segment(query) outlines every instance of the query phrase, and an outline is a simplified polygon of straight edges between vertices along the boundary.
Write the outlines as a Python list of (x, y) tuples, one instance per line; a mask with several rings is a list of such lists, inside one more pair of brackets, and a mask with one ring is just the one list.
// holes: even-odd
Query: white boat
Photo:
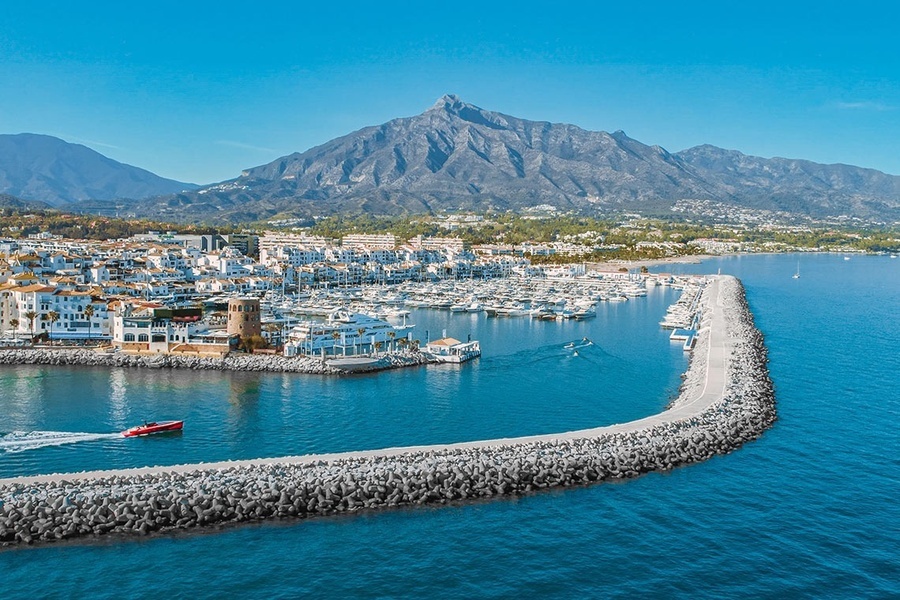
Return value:
[(364, 357), (341, 357), (327, 360), (325, 364), (330, 367), (352, 372), (355, 371), (368, 371), (387, 366), (389, 363), (382, 358)]
[(478, 341), (461, 342), (453, 338), (446, 337), (427, 343), (423, 351), (436, 362), (457, 364), (468, 361), (481, 355), (480, 345)]
[(795, 273), (792, 277), (795, 279), (799, 279), (800, 277), (800, 269), (799, 260), (797, 266), (797, 270)]
[(414, 325), (395, 325), (367, 314), (338, 310), (331, 313), (325, 322), (303, 321), (291, 330), (288, 343), (285, 344), (285, 354), (291, 356), (302, 353), (307, 354), (337, 354), (340, 349), (342, 354), (376, 350), (396, 343), (399, 339), (407, 337)]

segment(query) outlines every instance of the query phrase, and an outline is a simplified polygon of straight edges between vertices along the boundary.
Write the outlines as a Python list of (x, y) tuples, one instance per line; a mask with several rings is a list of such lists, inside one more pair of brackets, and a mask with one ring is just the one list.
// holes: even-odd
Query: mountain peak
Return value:
[(488, 127), (492, 129), (504, 129), (508, 127), (507, 119), (501, 114), (488, 111), (462, 100), (454, 94), (445, 94), (425, 113), (443, 113), (470, 123)]
[(439, 98), (432, 107), (432, 109), (444, 109), (449, 110), (454, 108), (458, 108), (465, 104), (456, 94), (445, 94)]

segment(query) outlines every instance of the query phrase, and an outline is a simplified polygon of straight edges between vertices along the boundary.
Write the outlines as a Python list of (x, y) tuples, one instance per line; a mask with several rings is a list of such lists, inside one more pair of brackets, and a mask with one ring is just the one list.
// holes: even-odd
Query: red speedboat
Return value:
[(181, 430), (183, 427), (183, 420), (178, 421), (146, 422), (142, 425), (132, 427), (122, 432), (123, 437), (129, 437), (140, 436), (163, 432)]

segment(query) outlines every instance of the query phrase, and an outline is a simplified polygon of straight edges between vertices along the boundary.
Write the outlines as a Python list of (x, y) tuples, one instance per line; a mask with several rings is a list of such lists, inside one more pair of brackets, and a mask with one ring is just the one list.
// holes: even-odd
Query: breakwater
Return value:
[(739, 282), (731, 278), (717, 278), (704, 293), (704, 309), (699, 338), (678, 400), (665, 412), (631, 423), (554, 435), (414, 448), (401, 448), (335, 455), (288, 458), (0, 480), (0, 542), (7, 545), (107, 534), (147, 534), (151, 532), (280, 517), (295, 518), (402, 505), (451, 502), (533, 492), (542, 489), (632, 477), (654, 470), (665, 470), (727, 452), (760, 435), (775, 420), (774, 399), (766, 365), (765, 347), (747, 308)]
[[(279, 355), (257, 355), (233, 353), (221, 358), (172, 355), (136, 355), (119, 352), (107, 352), (84, 349), (56, 348), (17, 348), (0, 350), (0, 365), (30, 364), (35, 365), (70, 365), (137, 368), (249, 371), (264, 372), (282, 372), (329, 375), (341, 375), (352, 371), (329, 366), (320, 359), (312, 357), (286, 357)], [(383, 354), (379, 361), (366, 368), (357, 368), (352, 372), (373, 371), (425, 364), (430, 360), (421, 352), (406, 350)]]

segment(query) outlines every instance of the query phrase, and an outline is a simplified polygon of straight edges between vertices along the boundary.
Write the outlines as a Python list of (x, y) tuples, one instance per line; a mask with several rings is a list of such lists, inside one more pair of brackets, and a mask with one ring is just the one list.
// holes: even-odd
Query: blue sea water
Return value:
[[(669, 270), (731, 273), (743, 278), (757, 323), (766, 337), (780, 420), (761, 439), (708, 462), (634, 480), (489, 502), (227, 528), (213, 532), (124, 541), (58, 545), (0, 551), (0, 597), (9, 598), (40, 596), (140, 597), (158, 594), (161, 577), (173, 594), (194, 596), (507, 598), (521, 596), (710, 598), (899, 597), (900, 580), (900, 261), (885, 257), (802, 255), (800, 279), (792, 279), (798, 256), (728, 257)], [(416, 312), (417, 331), (480, 338), (486, 350), (481, 360), (460, 367), (418, 368), (343, 379), (272, 375), (20, 367), (0, 369), (0, 443), (23, 440), (14, 431), (99, 434), (61, 445), (42, 445), (47, 440), (0, 450), (0, 477), (20, 474), (344, 450), (537, 433), (625, 421), (659, 411), (675, 391), (686, 362), (679, 345), (670, 344), (657, 323), (675, 294), (658, 288), (645, 299), (604, 306), (596, 321), (555, 323)], [(135, 440), (101, 436), (148, 418), (187, 418), (184, 434)], [(596, 343), (573, 356), (563, 345), (586, 336)]]

